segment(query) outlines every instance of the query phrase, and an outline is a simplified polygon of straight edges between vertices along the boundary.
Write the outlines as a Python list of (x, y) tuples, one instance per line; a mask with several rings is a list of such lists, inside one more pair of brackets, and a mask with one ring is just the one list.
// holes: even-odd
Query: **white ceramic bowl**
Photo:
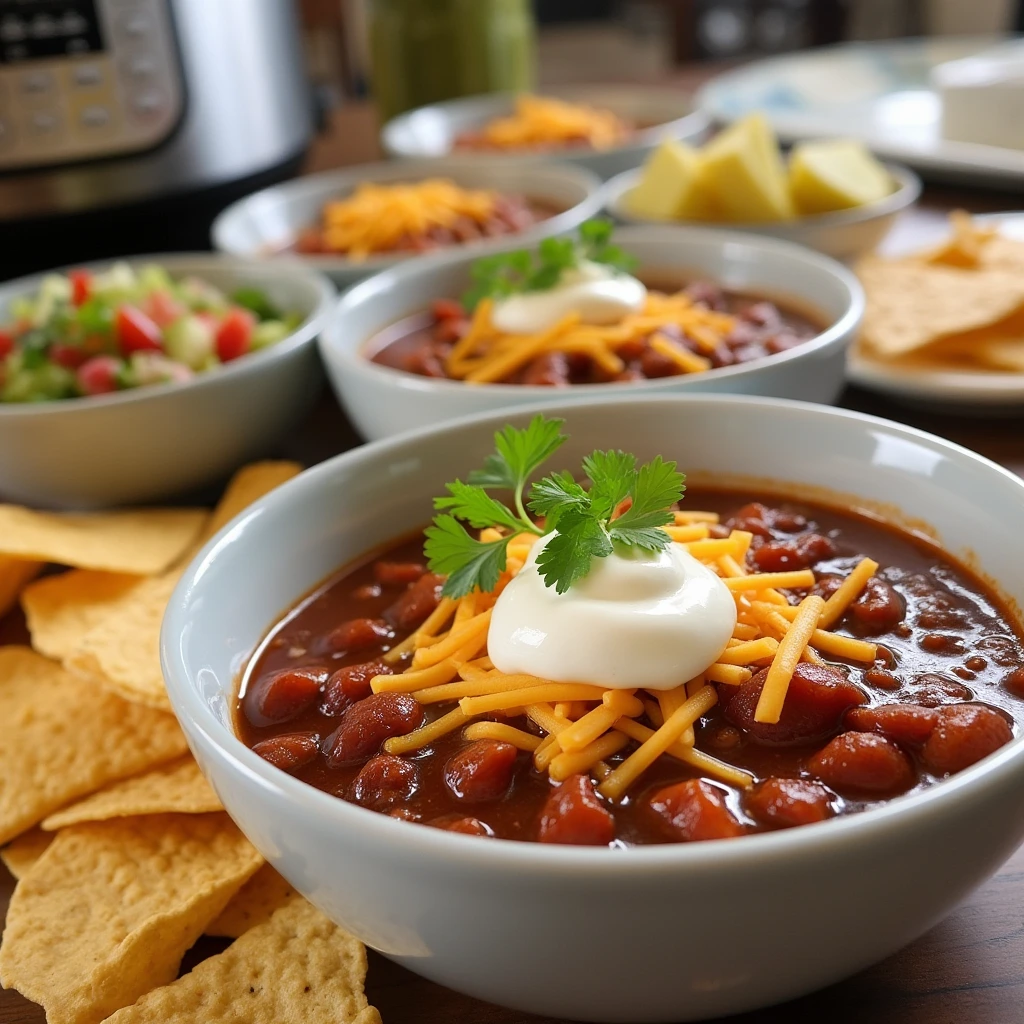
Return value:
[[(690, 1021), (734, 1013), (788, 999), (839, 980), (885, 957), (928, 929), (996, 869), (1024, 837), (1024, 737), (948, 781), (862, 814), (786, 831), (725, 840), (617, 850), (563, 847), (467, 837), (392, 819), (315, 790), (269, 765), (235, 738), (229, 720), (237, 675), (270, 626), (331, 570), (422, 525), (442, 484), (480, 464), (507, 415), (501, 413), (356, 449), (304, 473), (237, 518), (197, 557), (173, 595), (163, 625), (162, 660), (171, 700), (199, 763), (233, 818), (273, 865), (324, 912), (380, 952), (422, 975), (481, 999), (560, 1019), (616, 1022)], [(571, 438), (557, 458), (570, 467), (596, 446), (674, 458), (688, 472), (725, 473), (836, 492), (835, 501), (900, 507), (909, 519), (932, 524), (950, 553), (967, 555), (1014, 600), (1024, 602), (1024, 481), (972, 453), (917, 431), (851, 412), (775, 400), (714, 396), (651, 396), (562, 406)], [(517, 410), (511, 421), (525, 425), (531, 412)]]
[[(891, 194), (878, 202), (847, 210), (814, 216), (807, 216), (784, 222), (721, 225), (732, 229), (755, 233), (801, 244), (840, 260), (851, 260), (875, 249), (887, 235), (899, 213), (917, 201), (921, 191), (921, 180), (908, 168), (891, 164), (886, 166), (897, 185)], [(627, 224), (667, 224), (663, 221), (641, 217), (629, 211), (627, 196), (640, 181), (641, 169), (633, 169), (618, 175), (604, 185), (605, 208), (615, 219)], [(678, 227), (692, 227), (693, 222), (670, 222)]]
[[(606, 179), (641, 163), (648, 152), (666, 138), (696, 142), (702, 140), (708, 131), (709, 121), (703, 113), (695, 109), (688, 94), (675, 88), (620, 84), (570, 85), (541, 90), (544, 95), (608, 110), (628, 120), (645, 125), (627, 144), (605, 150), (596, 150), (584, 147), (552, 150), (545, 156), (582, 166)], [(392, 156), (406, 158), (441, 157), (454, 153), (476, 159), (498, 158), (507, 163), (537, 158), (535, 154), (514, 151), (470, 153), (453, 149), (456, 136), (464, 132), (480, 128), (489, 121), (513, 113), (516, 95), (509, 93), (494, 93), (434, 104), (399, 115), (384, 126), (381, 133), (382, 146)]]
[(732, 289), (770, 297), (789, 298), (820, 313), (831, 326), (805, 344), (790, 351), (740, 365), (699, 373), (634, 382), (575, 385), (568, 388), (496, 384), (481, 386), (423, 377), (375, 364), (365, 354), (367, 342), (382, 329), (412, 313), (425, 309), (435, 297), (457, 297), (467, 288), (470, 257), (457, 254), (433, 263), (396, 268), (359, 284), (342, 297), (321, 338), (321, 352), (335, 391), (360, 433), (371, 441), (408, 430), (421, 429), (461, 416), (540, 401), (561, 402), (598, 396), (710, 391), (767, 395), (831, 403), (842, 388), (846, 347), (853, 338), (863, 315), (864, 299), (859, 283), (843, 266), (808, 250), (775, 240), (712, 229), (688, 229), (660, 226), (623, 229), (616, 234), (616, 242), (641, 260), (641, 269), (675, 271), (696, 277), (709, 277)]
[[(218, 480), (251, 458), (260, 456), (313, 404), (323, 379), (314, 343), (332, 307), (336, 290), (326, 278), (302, 266), (253, 262), (208, 254), (159, 254), (125, 259), (133, 268), (156, 262), (176, 277), (195, 275), (228, 292), (248, 284), (263, 289), (276, 306), (305, 316), (298, 329), (279, 343), (183, 382), (149, 386), (105, 395), (32, 404), (0, 404), (0, 500), (57, 508), (94, 508), (162, 499)], [(43, 274), (0, 284), (0, 325), (10, 320), (9, 307), (14, 298), (37, 293)], [(83, 266), (99, 271), (111, 266), (108, 260)]]
[(570, 230), (600, 211), (602, 201), (601, 184), (595, 175), (579, 167), (535, 161), (515, 165), (461, 158), (368, 164), (306, 176), (253, 193), (226, 208), (213, 222), (212, 236), (215, 249), (254, 260), (274, 255), (313, 267), (331, 277), (341, 287), (398, 264), (434, 258), (436, 254), (379, 256), (356, 262), (341, 255), (310, 255), (287, 253), (303, 229), (319, 223), (325, 203), (349, 195), (360, 183), (414, 182), (436, 177), (446, 178), (465, 188), (490, 189), (548, 202), (563, 211), (514, 236), (505, 236), (455, 246), (451, 251), (472, 252), (476, 257), (507, 247), (510, 243), (529, 246), (546, 237)]

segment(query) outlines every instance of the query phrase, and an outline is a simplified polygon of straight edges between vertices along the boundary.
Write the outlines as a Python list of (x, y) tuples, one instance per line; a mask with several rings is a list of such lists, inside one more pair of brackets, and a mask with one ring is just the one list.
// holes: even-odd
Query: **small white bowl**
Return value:
[[(769, 236), (804, 245), (837, 259), (849, 261), (876, 248), (889, 232), (897, 215), (917, 201), (923, 185), (917, 175), (906, 167), (888, 164), (887, 168), (896, 183), (896, 188), (891, 194), (878, 202), (834, 213), (800, 217), (792, 221), (740, 224), (722, 223), (720, 227)], [(712, 225), (694, 222), (657, 220), (639, 216), (629, 211), (626, 197), (639, 182), (642, 171), (638, 168), (622, 173), (606, 183), (604, 193), (605, 209), (617, 220), (626, 224), (654, 224), (687, 227)]]
[[(1024, 838), (1024, 739), (1019, 728), (1014, 742), (951, 779), (866, 812), (823, 823), (734, 839), (610, 850), (469, 837), (389, 818), (321, 792), (276, 769), (241, 743), (230, 725), (237, 676), (272, 624), (334, 569), (422, 526), (443, 484), (480, 464), (507, 419), (524, 426), (535, 408), (477, 418), (356, 449), (304, 473), (252, 507), (222, 531), (185, 572), (164, 618), (161, 649), (170, 699), (201, 767), (239, 827), (285, 878), (334, 920), (378, 951), (423, 976), (481, 999), (560, 1020), (679, 1023), (738, 1013), (786, 1000), (840, 980), (896, 951), (931, 927), (1003, 862)], [(934, 526), (947, 552), (970, 558), (1019, 607), (1024, 596), (1024, 481), (969, 451), (915, 430), (847, 411), (772, 400), (716, 396), (648, 396), (545, 408), (566, 418), (570, 439), (557, 455), (559, 466), (573, 466), (594, 448), (622, 448), (645, 460), (659, 453), (693, 474), (736, 475), (846, 502), (901, 509), (908, 521)]]
[[(321, 371), (314, 343), (327, 318), (336, 294), (329, 280), (302, 266), (252, 262), (204, 253), (136, 256), (124, 261), (134, 268), (156, 262), (176, 277), (194, 275), (229, 293), (242, 286), (258, 286), (282, 310), (300, 312), (305, 319), (291, 335), (274, 345), (179, 383), (158, 384), (105, 395), (29, 404), (0, 403), (0, 499), (39, 507), (96, 508), (162, 499), (216, 481), (250, 459), (263, 454), (312, 405), (320, 389)], [(12, 300), (37, 293), (43, 274), (0, 284), (0, 324), (9, 321)], [(112, 264), (107, 260), (79, 266), (100, 272)]]
[[(253, 193), (226, 208), (213, 222), (212, 237), (215, 249), (234, 255), (254, 259), (277, 257), (304, 264), (328, 275), (341, 288), (396, 264), (429, 260), (450, 252), (472, 252), (476, 257), (514, 245), (531, 245), (546, 237), (568, 231), (599, 212), (602, 203), (601, 184), (595, 175), (579, 167), (538, 161), (509, 165), (492, 160), (484, 161), (461, 158), (368, 164), (306, 176)], [(347, 196), (363, 182), (388, 183), (421, 181), (430, 178), (448, 178), (461, 187), (494, 190), (548, 203), (563, 211), (517, 234), (471, 242), (422, 255), (402, 254), (379, 256), (357, 262), (338, 254), (299, 254), (288, 251), (303, 230), (320, 222), (325, 203)]]
[(642, 270), (678, 272), (712, 279), (731, 289), (772, 298), (796, 300), (797, 305), (819, 311), (830, 326), (815, 338), (787, 352), (738, 365), (697, 373), (642, 381), (576, 385), (565, 388), (504, 384), (476, 385), (424, 377), (376, 364), (366, 354), (367, 343), (380, 331), (404, 317), (427, 308), (434, 298), (458, 297), (468, 287), (471, 257), (459, 254), (426, 264), (396, 268), (356, 285), (341, 298), (320, 340), (321, 353), (336, 393), (361, 435), (371, 440), (429, 427), (457, 417), (541, 401), (557, 403), (600, 396), (710, 391), (765, 395), (832, 403), (843, 386), (845, 352), (863, 318), (864, 294), (855, 277), (840, 265), (807, 249), (767, 238), (712, 229), (684, 229), (660, 226), (627, 228), (616, 233), (616, 243), (639, 258)]
[[(641, 129), (624, 145), (603, 150), (586, 147), (546, 150), (543, 157), (572, 163), (590, 170), (605, 179), (638, 165), (657, 144), (669, 138), (698, 143), (707, 134), (710, 122), (704, 113), (695, 109), (688, 94), (678, 89), (640, 85), (607, 84), (566, 86), (542, 90), (543, 95), (608, 110), (628, 120), (650, 126)], [(453, 154), (478, 159), (496, 158), (508, 162), (537, 159), (537, 153), (514, 151), (489, 151), (477, 153), (453, 149), (458, 134), (481, 128), (489, 121), (513, 113), (516, 96), (511, 93), (495, 93), (434, 104), (399, 115), (384, 125), (380, 140), (386, 152), (400, 158), (442, 157)]]

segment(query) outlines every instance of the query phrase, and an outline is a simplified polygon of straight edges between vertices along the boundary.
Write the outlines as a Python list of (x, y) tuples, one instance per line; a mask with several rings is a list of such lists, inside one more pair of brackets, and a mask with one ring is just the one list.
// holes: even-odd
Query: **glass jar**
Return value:
[(370, 0), (370, 33), (373, 91), (382, 121), (409, 109), (442, 100), (497, 91), (526, 91), (533, 88), (535, 75), (535, 30), (530, 0)]

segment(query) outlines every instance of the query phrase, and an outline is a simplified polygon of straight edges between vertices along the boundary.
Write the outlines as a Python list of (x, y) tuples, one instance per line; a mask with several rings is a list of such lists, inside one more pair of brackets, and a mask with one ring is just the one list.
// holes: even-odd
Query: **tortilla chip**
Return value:
[(6, 842), (65, 805), (112, 782), (134, 775), (185, 754), (188, 746), (173, 716), (128, 703), (66, 672), (61, 666), (24, 647), (9, 646), (0, 649), (0, 843)]
[[(98, 622), (94, 622), (88, 632), (78, 637), (73, 649), (62, 656), (68, 670), (92, 680), (126, 699), (161, 709), (170, 710), (159, 659), (159, 634), (164, 611), (184, 567), (180, 564), (163, 575), (144, 580), (108, 606)], [(291, 462), (269, 462), (250, 465), (236, 473), (198, 541), (195, 550), (247, 506), (302, 470)]]
[(204, 544), (229, 522), (256, 501), (301, 472), (303, 467), (297, 463), (286, 461), (265, 461), (247, 465), (235, 473), (202, 533), (200, 543)]
[(972, 352), (972, 359), (979, 367), (1020, 373), (1024, 372), (1024, 336), (1015, 338), (994, 338), (978, 344)]
[(203, 961), (188, 974), (168, 986), (150, 992), (133, 1005), (117, 1012), (106, 1024), (258, 1024), (291, 1024), (380, 1024), (379, 1012), (369, 1005), (363, 991), (367, 966), (365, 948), (304, 900), (297, 897), (281, 908), (266, 922), (253, 928), (220, 954)]
[(6, 615), (15, 605), (26, 586), (39, 574), (43, 567), (44, 563), (37, 561), (0, 556), (0, 617)]
[(199, 533), (209, 515), (202, 509), (155, 509), (87, 514), (63, 514), (38, 512), (12, 505), (0, 505), (0, 554), (103, 571), (146, 575), (162, 572), (183, 554)]
[(965, 268), (974, 268), (980, 266), (986, 258), (989, 245), (998, 234), (998, 225), (978, 224), (965, 210), (954, 210), (950, 215), (951, 234), (949, 238), (940, 246), (924, 255), (924, 259), (930, 263)]
[(145, 579), (108, 608), (103, 618), (79, 640), (75, 648), (64, 659), (65, 666), (74, 673), (87, 678), (127, 700), (170, 711), (159, 658), (160, 627), (165, 609), (180, 576), (179, 569), (161, 576)]
[(40, 579), (26, 587), (21, 596), (21, 603), (24, 610), (34, 649), (50, 658), (60, 660), (68, 656), (90, 629), (102, 621), (109, 610), (117, 608), (121, 599), (141, 582), (141, 576), (78, 569)]
[(206, 928), (206, 935), (237, 938), (255, 926), (262, 924), (270, 918), (272, 914), (296, 895), (295, 889), (270, 865), (266, 864), (240, 889), (216, 920)]
[(44, 1006), (49, 1024), (96, 1024), (148, 991), (175, 979), (182, 956), (243, 883), (258, 869), (263, 860), (225, 814), (204, 815), (159, 815), (77, 825), (61, 831), (25, 878), (20, 881), (11, 900), (0, 958), (0, 982)]
[(37, 828), (33, 828), (17, 837), (10, 843), (0, 849), (0, 858), (14, 878), (19, 879), (33, 866), (53, 840), (54, 836)]
[(197, 763), (189, 756), (180, 760), (113, 784), (47, 817), (40, 825), (47, 832), (84, 822), (108, 820), (114, 818), (169, 813), (192, 814), (222, 811), (224, 807), (200, 771)]
[(870, 257), (858, 266), (858, 273), (867, 293), (867, 306), (862, 331), (862, 343), (875, 356), (890, 358), (901, 356), (948, 337), (985, 326), (1004, 319), (1024, 304), (1024, 276), (1003, 271), (976, 271), (904, 261), (890, 261)]

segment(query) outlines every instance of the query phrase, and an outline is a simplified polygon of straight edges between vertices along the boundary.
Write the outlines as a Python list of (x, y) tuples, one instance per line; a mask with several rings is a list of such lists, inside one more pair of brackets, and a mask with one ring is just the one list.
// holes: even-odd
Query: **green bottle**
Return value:
[(530, 0), (370, 0), (370, 33), (373, 91), (382, 121), (406, 110), (442, 100), (497, 91), (529, 91), (535, 84), (535, 30)]

